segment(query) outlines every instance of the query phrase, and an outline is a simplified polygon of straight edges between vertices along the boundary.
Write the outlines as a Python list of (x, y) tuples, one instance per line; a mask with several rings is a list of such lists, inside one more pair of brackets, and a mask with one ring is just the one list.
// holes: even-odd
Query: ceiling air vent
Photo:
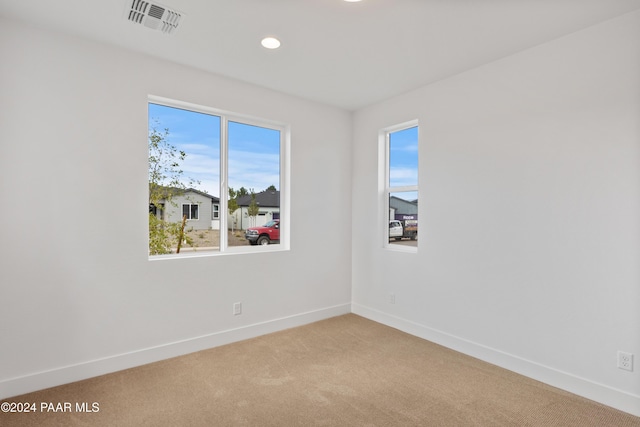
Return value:
[(130, 9), (128, 12), (128, 20), (134, 23), (141, 24), (149, 28), (160, 31), (164, 33), (170, 34), (176, 30), (183, 15), (182, 13), (170, 9), (157, 3), (143, 0), (132, 0)]

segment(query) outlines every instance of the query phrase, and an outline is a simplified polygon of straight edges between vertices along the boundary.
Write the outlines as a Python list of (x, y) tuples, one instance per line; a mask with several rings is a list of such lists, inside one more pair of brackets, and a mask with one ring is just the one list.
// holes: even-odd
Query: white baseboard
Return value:
[(118, 371), (223, 345), (243, 340), (337, 316), (350, 313), (352, 304), (343, 304), (313, 311), (280, 318), (171, 343), (95, 360), (89, 361), (79, 364), (67, 366), (0, 381), (0, 399), (5, 399), (11, 397)]
[(429, 327), (361, 305), (353, 303), (352, 308), (353, 313), (377, 322), (446, 347), (544, 383), (614, 408), (640, 417), (640, 396), (629, 393), (561, 371), (473, 342), (463, 339)]

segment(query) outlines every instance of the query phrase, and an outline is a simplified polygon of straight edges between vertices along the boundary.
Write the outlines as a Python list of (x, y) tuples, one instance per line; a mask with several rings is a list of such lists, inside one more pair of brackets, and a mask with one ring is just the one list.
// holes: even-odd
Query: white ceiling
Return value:
[[(353, 110), (478, 66), (640, 8), (640, 0), (363, 0), (357, 4), (339, 0), (160, 0), (161, 4), (185, 14), (178, 30), (171, 36), (125, 20), (132, 0), (0, 0), (0, 15), (123, 47), (305, 98)], [(260, 40), (269, 34), (281, 39), (282, 47), (274, 52), (260, 47)]]

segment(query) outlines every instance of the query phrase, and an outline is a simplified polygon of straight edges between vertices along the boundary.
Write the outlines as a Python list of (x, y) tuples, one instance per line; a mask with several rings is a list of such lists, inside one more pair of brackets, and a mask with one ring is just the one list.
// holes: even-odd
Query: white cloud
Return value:
[(390, 186), (400, 186), (417, 185), (418, 181), (418, 172), (416, 168), (394, 168), (390, 170)]
[(229, 153), (229, 160), (228, 165), (229, 185), (234, 188), (244, 187), (248, 189), (252, 188), (257, 192), (263, 191), (271, 185), (275, 185), (279, 189), (280, 173), (279, 166), (279, 154), (270, 154), (241, 151), (233, 151)]

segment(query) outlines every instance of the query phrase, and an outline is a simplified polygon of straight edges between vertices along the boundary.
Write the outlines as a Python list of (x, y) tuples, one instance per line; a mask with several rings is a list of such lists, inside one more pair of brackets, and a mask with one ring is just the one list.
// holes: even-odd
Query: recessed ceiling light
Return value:
[(350, 2), (358, 2), (362, 0), (345, 0), (343, 1)]
[(281, 43), (279, 40), (273, 37), (267, 37), (261, 40), (261, 42), (262, 46), (268, 49), (276, 49), (280, 47)]

